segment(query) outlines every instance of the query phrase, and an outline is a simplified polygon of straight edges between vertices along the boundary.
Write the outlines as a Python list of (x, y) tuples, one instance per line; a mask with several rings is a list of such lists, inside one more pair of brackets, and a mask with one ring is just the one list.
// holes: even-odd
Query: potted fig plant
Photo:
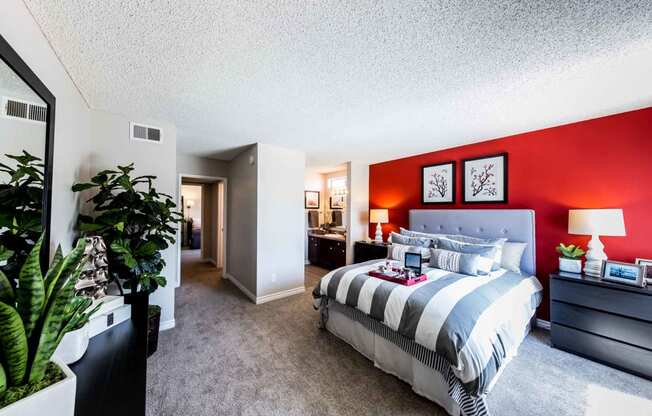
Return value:
[(90, 301), (75, 297), (74, 286), (83, 268), (85, 240), (81, 239), (73, 250), (65, 258), (59, 246), (45, 277), (41, 274), (40, 253), (43, 236), (36, 241), (19, 272), (17, 288), (14, 290), (5, 274), (0, 271), (0, 351), (2, 358), (0, 365), (0, 416), (32, 416), (43, 415), (46, 408), (48, 416), (73, 416), (76, 387), (76, 377), (66, 365), (51, 357), (66, 333), (72, 328), (84, 323), (88, 318)]
[(110, 281), (116, 282), (127, 303), (132, 304), (132, 314), (136, 315), (136, 322), (147, 322), (149, 294), (166, 285), (166, 279), (161, 273), (166, 263), (160, 253), (175, 243), (176, 233), (175, 224), (182, 221), (182, 215), (175, 210), (176, 206), (171, 196), (157, 191), (153, 186), (156, 176), (148, 175), (132, 177), (134, 163), (126, 166), (118, 166), (116, 170), (105, 170), (98, 173), (87, 183), (75, 184), (72, 188), (73, 192), (94, 191), (94, 195), (88, 201), (94, 204), (94, 215), (79, 215), (78, 220), (79, 229), (85, 235), (100, 235), (107, 245), (108, 269)]
[(560, 271), (564, 272), (577, 273), (581, 273), (582, 268), (582, 264), (581, 257), (586, 253), (580, 246), (572, 245), (574, 244), (566, 245), (561, 243), (556, 247), (556, 251), (562, 256), (559, 259), (559, 267)]

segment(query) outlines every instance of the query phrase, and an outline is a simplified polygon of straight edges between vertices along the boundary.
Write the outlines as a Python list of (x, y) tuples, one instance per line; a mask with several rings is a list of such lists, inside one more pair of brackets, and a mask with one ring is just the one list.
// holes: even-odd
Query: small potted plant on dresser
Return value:
[(582, 264), (581, 257), (586, 253), (580, 246), (572, 245), (574, 244), (566, 245), (561, 243), (556, 247), (556, 251), (562, 256), (559, 259), (559, 267), (560, 271), (564, 272), (575, 273), (581, 273), (582, 269)]
[(41, 272), (40, 259), (41, 237), (34, 246), (24, 263), (19, 269), (18, 284), (14, 285), (4, 274), (0, 272), (0, 353), (2, 360), (0, 367), (0, 416), (73, 416), (75, 407), (76, 377), (66, 365), (52, 356), (63, 337), (71, 329), (83, 324), (91, 312), (87, 310), (89, 302), (75, 297), (74, 287), (83, 266), (85, 241), (81, 239), (73, 250), (64, 258), (59, 247), (45, 276)]

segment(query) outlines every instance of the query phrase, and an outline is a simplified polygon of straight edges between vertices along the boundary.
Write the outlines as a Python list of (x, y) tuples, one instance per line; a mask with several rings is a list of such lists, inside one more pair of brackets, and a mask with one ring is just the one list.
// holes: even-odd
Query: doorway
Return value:
[(225, 267), (226, 233), (226, 178), (179, 174), (179, 205), (182, 209), (183, 221), (179, 228), (178, 261), (178, 268), (176, 288), (183, 284), (184, 279), (188, 279), (200, 274), (204, 276), (209, 275), (219, 279)]

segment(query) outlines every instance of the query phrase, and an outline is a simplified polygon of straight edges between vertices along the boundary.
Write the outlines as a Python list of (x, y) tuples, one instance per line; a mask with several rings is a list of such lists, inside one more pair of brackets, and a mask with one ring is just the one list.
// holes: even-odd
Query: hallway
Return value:
[(222, 269), (216, 267), (210, 262), (201, 260), (201, 249), (181, 249), (181, 286), (187, 285), (191, 282), (197, 283), (203, 286), (211, 286), (211, 282), (214, 285), (217, 280), (221, 280), (222, 273)]

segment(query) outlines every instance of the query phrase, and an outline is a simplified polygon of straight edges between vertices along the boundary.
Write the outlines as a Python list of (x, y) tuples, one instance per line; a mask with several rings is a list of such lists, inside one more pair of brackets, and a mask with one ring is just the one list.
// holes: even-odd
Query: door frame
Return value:
[[(177, 193), (177, 200), (178, 206), (181, 206), (182, 188), (182, 182), (184, 178), (199, 180), (204, 182), (198, 182), (199, 185), (218, 183), (220, 181), (224, 183), (224, 199), (222, 205), (224, 222), (222, 235), (223, 243), (223, 263), (222, 267), (224, 272), (226, 270), (227, 262), (227, 250), (228, 248), (226, 243), (227, 235), (228, 211), (227, 213), (228, 187), (228, 178), (224, 177), (199, 175), (180, 173), (178, 174)], [(175, 283), (175, 289), (181, 285), (181, 227), (177, 227), (177, 280)]]

